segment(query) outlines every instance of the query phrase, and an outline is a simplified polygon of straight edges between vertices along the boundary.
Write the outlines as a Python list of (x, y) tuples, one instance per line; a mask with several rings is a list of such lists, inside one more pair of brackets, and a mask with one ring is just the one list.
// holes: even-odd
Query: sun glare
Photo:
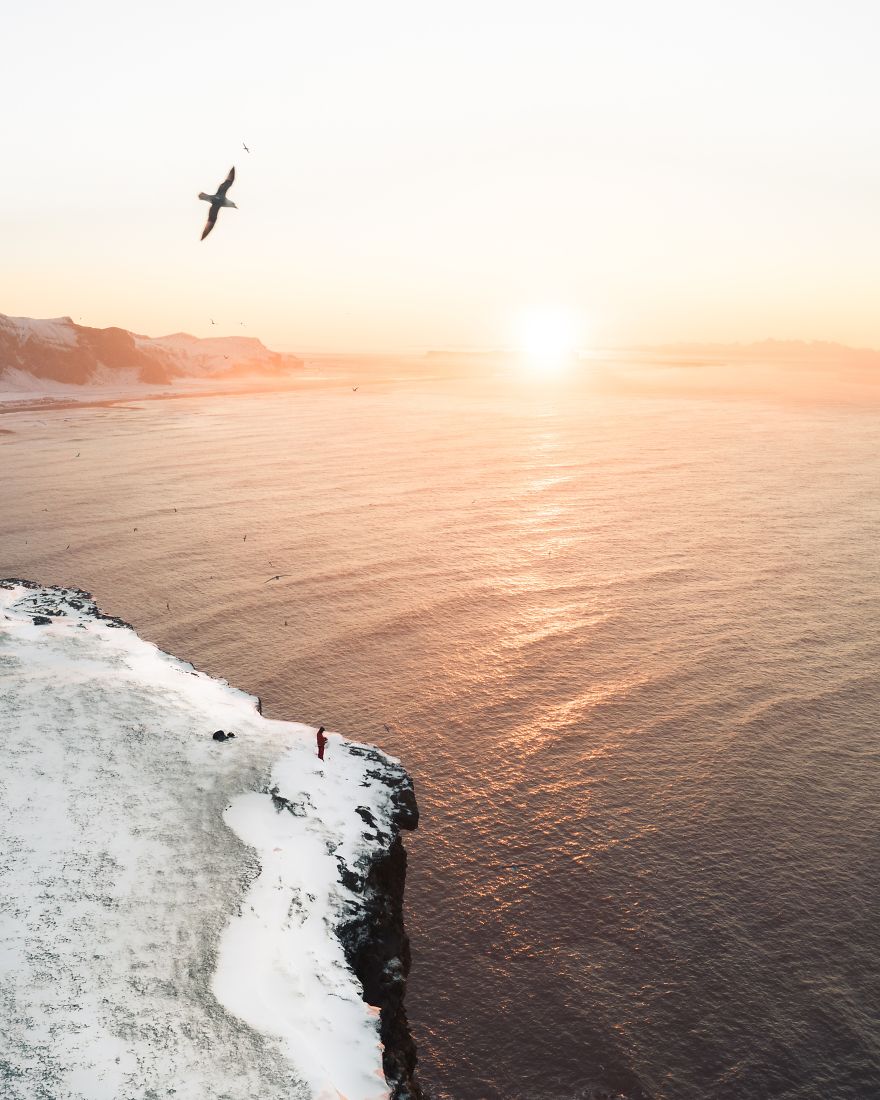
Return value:
[(575, 316), (570, 310), (557, 306), (543, 306), (528, 309), (518, 318), (517, 345), (524, 368), (532, 376), (556, 376), (564, 372), (574, 360), (578, 342), (578, 326)]

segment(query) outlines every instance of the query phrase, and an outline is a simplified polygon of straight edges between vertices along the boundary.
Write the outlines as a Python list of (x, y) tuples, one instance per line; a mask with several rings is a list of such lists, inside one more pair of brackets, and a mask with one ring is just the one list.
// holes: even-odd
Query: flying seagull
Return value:
[(206, 224), (201, 237), (203, 241), (214, 227), (220, 207), (227, 207), (237, 208), (236, 204), (227, 198), (227, 193), (235, 178), (234, 165), (230, 170), (228, 175), (218, 188), (216, 194), (208, 195), (203, 192), (199, 193), (199, 199), (211, 203)]
[(264, 583), (268, 583), (272, 581), (276, 581), (284, 577), (290, 576), (290, 574), (278, 574), (267, 579)]
[(249, 147), (243, 142), (243, 147), (246, 152), (250, 153)]

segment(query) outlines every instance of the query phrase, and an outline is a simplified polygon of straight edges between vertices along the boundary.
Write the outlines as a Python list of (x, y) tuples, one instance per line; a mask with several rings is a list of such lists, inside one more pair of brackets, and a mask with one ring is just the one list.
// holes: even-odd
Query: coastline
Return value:
[[(238, 916), (217, 931), (223, 934), (208, 954), (216, 964), (211, 988), (226, 1010), (248, 1023), (235, 980), (226, 982), (227, 1004), (217, 988), (231, 925), (258, 916), (261, 938), (273, 940), (272, 968), (280, 964), (301, 980), (302, 960), (288, 957), (301, 925), (324, 954), (302, 1005), (283, 1004), (303, 1021), (320, 1014), (319, 996), (333, 996), (339, 1021), (352, 1020), (352, 1033), (324, 1037), (347, 1050), (359, 1047), (367, 1066), (381, 1036), (381, 1061), (392, 1100), (422, 1100), (415, 1078), (415, 1047), (408, 1030), (403, 1000), (411, 955), (403, 921), (406, 856), (399, 831), (418, 826), (418, 810), (410, 777), (399, 762), (375, 748), (332, 735), (333, 760), (326, 772), (340, 791), (316, 777), (312, 803), (304, 768), (323, 778), (314, 759), (311, 728), (261, 718), (259, 700), (212, 678), (140, 639), (127, 622), (103, 615), (88, 592), (2, 578), (0, 588), (12, 626), (30, 647), (89, 644), (91, 631), (99, 643), (89, 660), (100, 658), (118, 640), (124, 661), (148, 661), (175, 679), (175, 686), (233, 704), (231, 722), (245, 739), (262, 728), (271, 735), (244, 772), (234, 773), (237, 757), (221, 756), (201, 739), (183, 749), (222, 769), (208, 786), (222, 782), (242, 790), (221, 814), (235, 833), (241, 834), (229, 817), (243, 801), (267, 821), (274, 840), (277, 828), (289, 831), (289, 856), (275, 843), (265, 854), (245, 838), (245, 867), (238, 885), (227, 883), (232, 898), (242, 888), (251, 892), (238, 897)], [(269, 866), (281, 876), (269, 900), (276, 908), (280, 897), (308, 897), (295, 929), (291, 920), (292, 900), (274, 915), (252, 905), (254, 889), (266, 889)], [(316, 1097), (333, 1080), (322, 1077), (327, 1059), (318, 1059), (308, 1072), (291, 1060)], [(367, 1098), (379, 1095), (363, 1074), (347, 1079), (348, 1095)], [(278, 754), (272, 744), (287, 742), (293, 733), (303, 733), (308, 744)], [(288, 1038), (272, 1024), (256, 1038), (284, 1045)], [(337, 958), (321, 927), (331, 930), (341, 955)], [(261, 773), (264, 780), (244, 782), (234, 776)], [(315, 846), (311, 863), (303, 854), (303, 843)], [(110, 693), (125, 691), (124, 674)], [(196, 772), (191, 779), (201, 788), (207, 780)], [(321, 819), (322, 796), (329, 808), (326, 821)], [(117, 897), (113, 906), (125, 909), (127, 898)], [(352, 988), (362, 1000), (360, 1010), (352, 998)], [(168, 685), (158, 681), (158, 692), (168, 694)], [(226, 952), (236, 966), (243, 961)]]
[(178, 390), (145, 388), (141, 391), (133, 389), (125, 389), (117, 393), (101, 394), (97, 392), (80, 396), (46, 393), (30, 396), (24, 394), (20, 397), (5, 397), (0, 394), (0, 415), (21, 412), (51, 412), (75, 409), (121, 407), (133, 402), (145, 402), (292, 392), (306, 389), (309, 385), (327, 381), (326, 376), (308, 376), (283, 382), (275, 379), (224, 387), (182, 388)]

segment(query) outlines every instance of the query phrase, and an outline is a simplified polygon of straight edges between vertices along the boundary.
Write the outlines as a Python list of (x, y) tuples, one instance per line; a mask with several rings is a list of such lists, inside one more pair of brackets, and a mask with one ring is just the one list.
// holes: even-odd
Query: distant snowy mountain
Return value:
[(78, 325), (68, 317), (45, 320), (11, 317), (0, 314), (0, 379), (7, 383), (14, 382), (21, 389), (34, 388), (33, 380), (80, 386), (112, 384), (118, 382), (164, 385), (183, 378), (227, 378), (253, 374), (282, 376), (303, 367), (302, 360), (292, 355), (270, 351), (257, 338), (223, 337), (202, 339), (183, 333), (155, 338), (135, 334), (120, 328), (97, 329)]

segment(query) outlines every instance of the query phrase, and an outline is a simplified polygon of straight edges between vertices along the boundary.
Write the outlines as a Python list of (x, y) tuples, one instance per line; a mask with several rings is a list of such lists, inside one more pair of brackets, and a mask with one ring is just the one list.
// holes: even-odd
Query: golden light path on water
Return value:
[(416, 377), (401, 364), (322, 363), (323, 377), (297, 392), (6, 415), (0, 418), (0, 573), (81, 586), (164, 648), (263, 697), (268, 712), (376, 741), (402, 757), (416, 778), (424, 823), (408, 843), (407, 919), (415, 956), (407, 1002), (432, 1100), (585, 1100), (593, 1088), (674, 1100), (741, 1100), (745, 1096), (846, 1100), (873, 1095), (880, 1067), (876, 973), (880, 764), (876, 732), (880, 654), (880, 423), (875, 406), (688, 394), (612, 392), (590, 382)]

